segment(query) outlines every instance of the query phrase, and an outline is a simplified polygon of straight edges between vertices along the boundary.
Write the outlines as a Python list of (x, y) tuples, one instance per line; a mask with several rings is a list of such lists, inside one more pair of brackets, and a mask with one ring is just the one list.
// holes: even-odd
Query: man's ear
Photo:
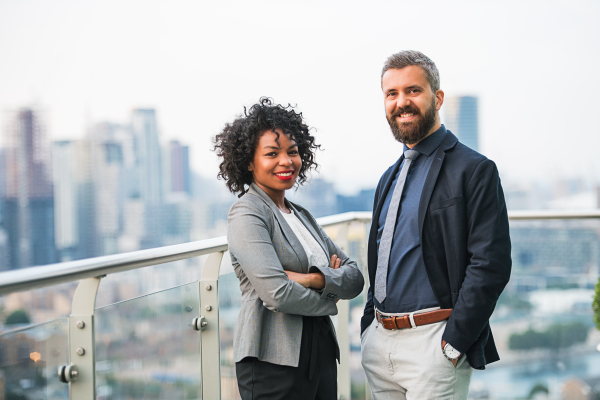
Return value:
[(435, 97), (436, 95), (436, 111), (439, 111), (444, 101), (444, 92), (440, 89), (439, 88), (436, 92)]

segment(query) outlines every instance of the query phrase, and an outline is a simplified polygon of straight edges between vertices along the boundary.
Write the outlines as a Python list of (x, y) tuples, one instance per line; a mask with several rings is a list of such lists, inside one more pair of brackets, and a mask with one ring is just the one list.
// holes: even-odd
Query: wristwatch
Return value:
[(460, 358), (462, 354), (456, 349), (444, 340), (442, 342), (443, 349), (443, 353), (446, 358), (451, 361), (456, 361)]

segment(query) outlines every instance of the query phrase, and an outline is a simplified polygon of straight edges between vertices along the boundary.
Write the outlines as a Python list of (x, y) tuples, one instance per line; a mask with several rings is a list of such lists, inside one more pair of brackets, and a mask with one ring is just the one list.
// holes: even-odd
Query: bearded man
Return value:
[(500, 360), (488, 322), (499, 296), (510, 278), (511, 249), (507, 211), (497, 168), (491, 160), (460, 143), (456, 137), (440, 123), (439, 112), (444, 100), (437, 67), (428, 57), (418, 51), (403, 51), (389, 57), (383, 68), (381, 81), (386, 115), (394, 137), (403, 145), (403, 154), (382, 176), (376, 190), (368, 249), (369, 288), (368, 299), (361, 322), (362, 363), (375, 400), (390, 399), (466, 399), (473, 368), (484, 369), (486, 364)]

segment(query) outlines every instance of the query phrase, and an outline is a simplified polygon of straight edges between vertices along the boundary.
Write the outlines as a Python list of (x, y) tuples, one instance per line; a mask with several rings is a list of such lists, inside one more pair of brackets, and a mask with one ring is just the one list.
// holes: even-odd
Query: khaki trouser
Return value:
[[(416, 327), (412, 329), (386, 330), (374, 319), (372, 323), (363, 333), (361, 339), (362, 363), (374, 400), (466, 400), (473, 370), (468, 363), (464, 355), (460, 358), (456, 368), (443, 354), (441, 344), (446, 321)], [(434, 309), (416, 311), (416, 314)], [(386, 314), (390, 315), (405, 315), (403, 314)]]

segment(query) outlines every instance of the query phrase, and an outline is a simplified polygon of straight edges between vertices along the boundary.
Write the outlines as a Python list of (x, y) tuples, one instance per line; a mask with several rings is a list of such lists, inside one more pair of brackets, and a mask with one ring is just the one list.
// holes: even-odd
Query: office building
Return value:
[(134, 109), (132, 115), (132, 123), (131, 127), (134, 141), (135, 167), (139, 185), (139, 198), (143, 206), (145, 233), (141, 243), (142, 248), (156, 247), (161, 245), (161, 240), (163, 208), (163, 180), (162, 157), (155, 111), (154, 109)]
[(457, 136), (460, 141), (467, 146), (476, 151), (480, 151), (479, 135), (478, 108), (478, 98), (473, 96), (447, 96), (444, 101), (445, 115), (444, 126)]
[(190, 175), (189, 154), (189, 146), (183, 146), (178, 140), (171, 140), (168, 146), (167, 158), (168, 164), (168, 192), (175, 193), (179, 193), (183, 192), (191, 195)]
[(51, 166), (51, 155), (50, 144), (46, 137), (45, 127), (42, 122), (40, 112), (31, 108), (23, 108), (7, 114), (7, 124), (3, 132), (4, 153), (2, 170), (4, 187), (2, 195), (4, 227), (8, 237), (9, 269), (14, 269), (56, 262), (54, 223), (54, 205)]

